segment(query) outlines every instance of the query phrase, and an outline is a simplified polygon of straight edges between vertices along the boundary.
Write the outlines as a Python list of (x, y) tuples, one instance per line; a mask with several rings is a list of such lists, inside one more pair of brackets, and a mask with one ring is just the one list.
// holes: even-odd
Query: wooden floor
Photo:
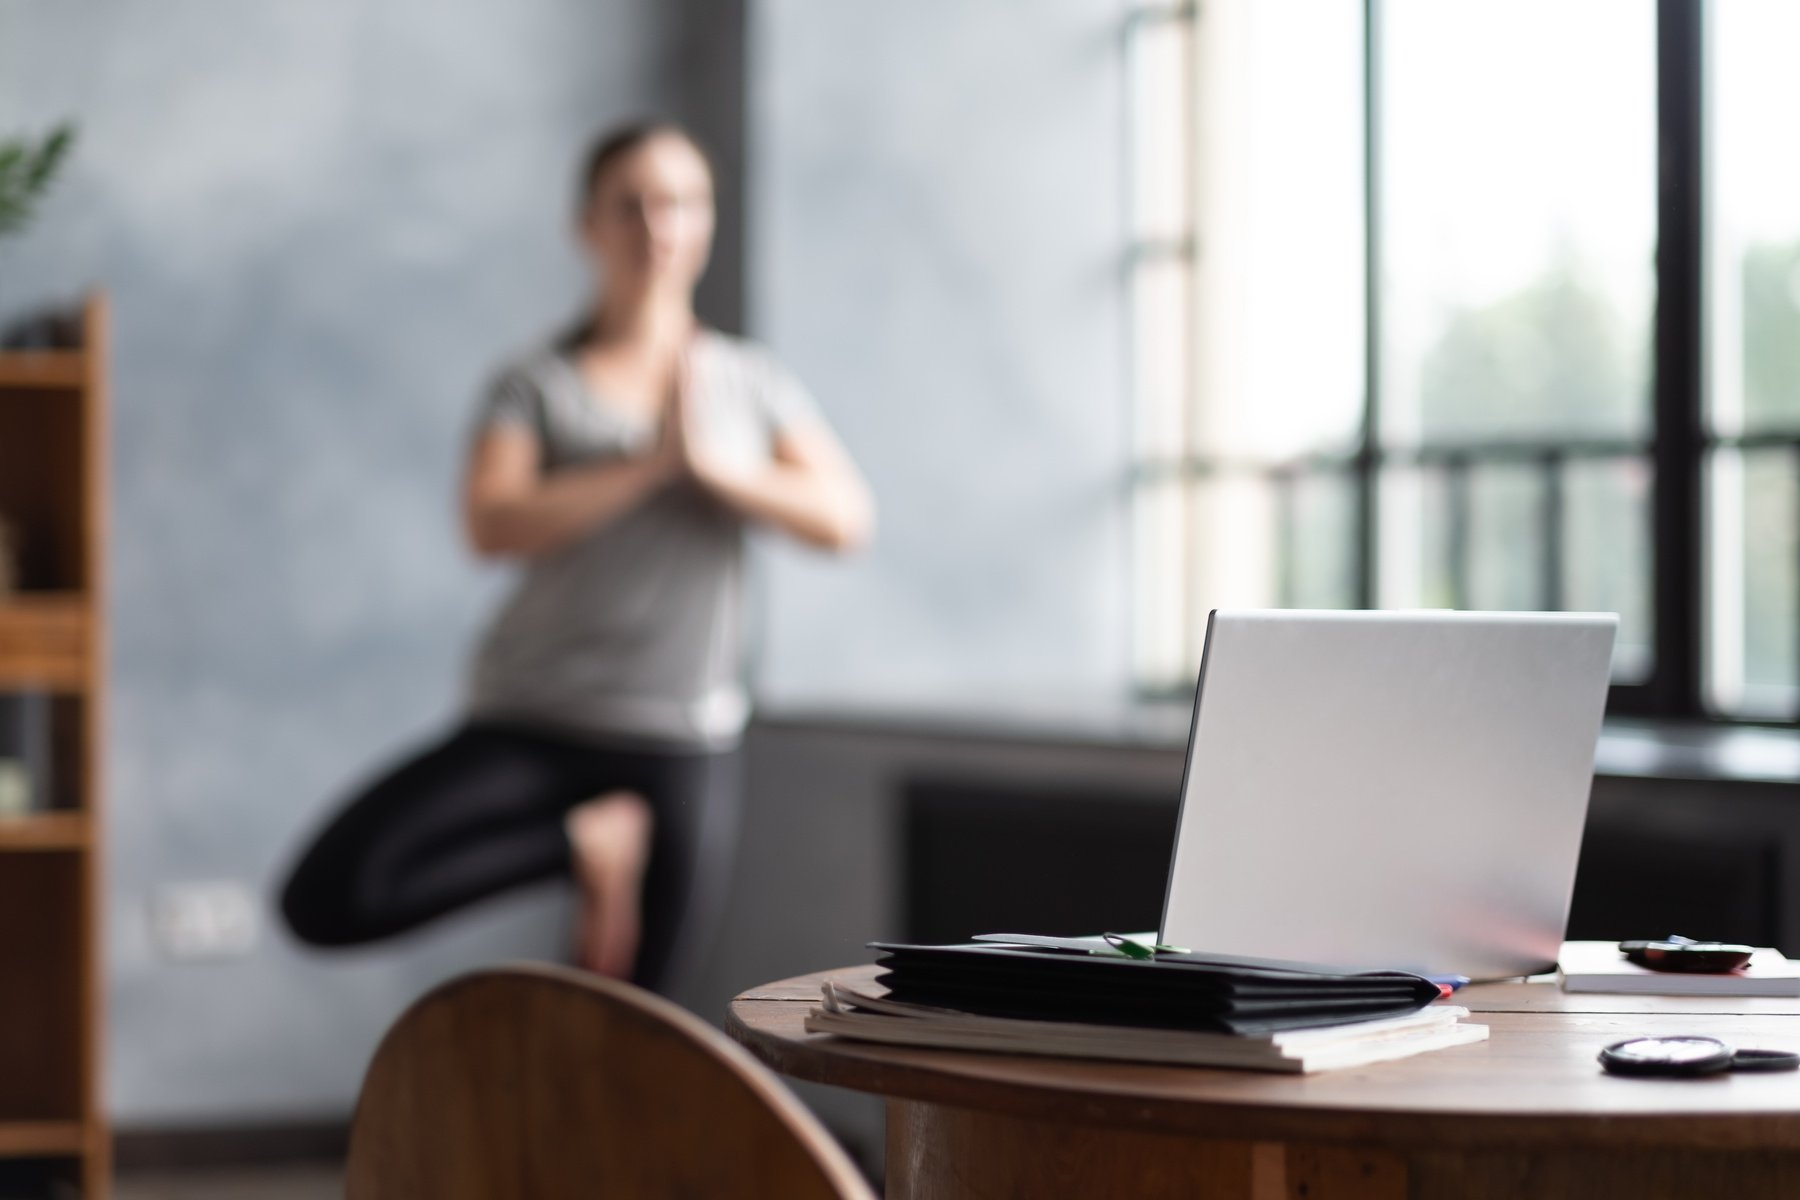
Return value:
[(343, 1177), (339, 1169), (314, 1166), (292, 1166), (196, 1171), (131, 1173), (119, 1176), (113, 1192), (114, 1200), (343, 1200)]

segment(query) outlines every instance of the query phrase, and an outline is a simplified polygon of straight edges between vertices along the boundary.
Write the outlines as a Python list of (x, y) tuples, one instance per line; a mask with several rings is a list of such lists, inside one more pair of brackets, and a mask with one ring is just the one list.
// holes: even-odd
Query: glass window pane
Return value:
[(1274, 607), (1279, 603), (1280, 516), (1276, 493), (1266, 475), (1258, 471), (1237, 470), (1218, 473), (1195, 484), (1189, 516), (1193, 552), (1189, 617), (1196, 657), (1202, 643), (1208, 611), (1214, 608)]
[(1350, 471), (1326, 470), (1288, 474), (1274, 480), (1280, 548), (1278, 602), (1282, 607), (1309, 608), (1340, 608), (1356, 606), (1357, 556), (1356, 529), (1356, 486)]
[(1195, 213), (1199, 252), (1195, 447), (1202, 453), (1263, 461), (1354, 447), (1361, 427), (1364, 386), (1364, 282), (1362, 68), (1362, 5), (1344, 0), (1220, 0), (1201, 9), (1198, 55), (1200, 171)]
[[(1800, 425), (1800, 161), (1789, 151), (1791, 114), (1800, 97), (1800, 80), (1792, 70), (1792, 49), (1800, 33), (1800, 7), (1768, 0), (1736, 0), (1711, 8), (1712, 104), (1709, 138), (1714, 173), (1709, 198), (1709, 419), (1720, 434), (1794, 432)], [(1790, 450), (1778, 448), (1714, 453), (1708, 465), (1707, 686), (1709, 704), (1727, 715), (1787, 718), (1797, 708), (1795, 626), (1800, 619), (1800, 590), (1796, 587), (1794, 459)]]
[[(1494, 610), (1537, 610), (1545, 607), (1547, 594), (1544, 576), (1544, 491), (1539, 473), (1528, 466), (1502, 464), (1471, 468), (1467, 473), (1467, 544), (1464, 565), (1468, 595), (1460, 607)], [(1451, 477), (1453, 518), (1457, 502), (1454, 497), (1455, 479)]]
[(1389, 443), (1545, 436), (1642, 437), (1648, 432), (1656, 188), (1655, 6), (1636, 0), (1530, 0), (1477, 4), (1422, 0), (1383, 0), (1382, 39), (1383, 436)]
[(1613, 679), (1621, 683), (1642, 683), (1648, 678), (1653, 662), (1652, 647), (1649, 507), (1652, 473), (1648, 462), (1632, 459), (1570, 462), (1563, 470), (1564, 563), (1562, 589), (1563, 608), (1575, 611), (1617, 612), (1621, 620), (1614, 653)]
[(1184, 513), (1186, 485), (1179, 478), (1169, 477), (1136, 483), (1133, 494), (1133, 592), (1134, 596), (1133, 647), (1136, 676), (1141, 686), (1156, 689), (1176, 687), (1186, 680), (1191, 666), (1186, 641), (1186, 611), (1188, 607)]
[(1171, 461), (1180, 457), (1186, 447), (1191, 389), (1190, 361), (1192, 274), (1186, 259), (1164, 256), (1141, 261), (1134, 268), (1131, 283), (1133, 354), (1132, 404), (1137, 455), (1141, 459)]
[[(1800, 160), (1790, 151), (1792, 115), (1800, 99), (1800, 79), (1792, 68), (1793, 48), (1800, 37), (1800, 7), (1784, 0), (1733, 0), (1710, 8), (1712, 186), (1709, 193), (1708, 408), (1712, 429), (1726, 436), (1800, 433)], [(1716, 452), (1708, 463), (1706, 684), (1708, 703), (1724, 715), (1787, 719), (1797, 712), (1795, 628), (1800, 621), (1795, 539), (1796, 490), (1793, 450), (1777, 448)]]
[(1385, 608), (1455, 608), (1459, 601), (1452, 576), (1451, 529), (1448, 479), (1444, 471), (1396, 465), (1383, 471), (1380, 492), (1382, 522), (1379, 603)]
[(1794, 70), (1794, 48), (1800, 44), (1800, 6), (1789, 0), (1734, 0), (1712, 6), (1712, 123), (1709, 133), (1714, 174), (1709, 206), (1712, 283), (1709, 322), (1713, 371), (1710, 401), (1715, 427), (1724, 433), (1800, 426), (1800, 155), (1793, 154), (1793, 114), (1800, 109), (1800, 74)]
[(1131, 168), (1130, 189), (1134, 235), (1141, 241), (1172, 241), (1186, 238), (1191, 230), (1191, 187), (1193, 131), (1192, 76), (1192, 20), (1178, 14), (1172, 4), (1165, 10), (1146, 10), (1130, 24), (1128, 73), (1131, 90)]
[(1744, 511), (1746, 532), (1743, 665), (1747, 709), (1786, 715), (1792, 711), (1795, 676), (1796, 549), (1794, 515), (1797, 507), (1794, 464), (1790, 453), (1764, 451), (1744, 454)]
[(1795, 714), (1797, 695), (1796, 603), (1800, 598), (1800, 547), (1796, 541), (1796, 513), (1800, 508), (1800, 488), (1796, 484), (1795, 452), (1787, 448), (1744, 451), (1725, 450), (1714, 454), (1708, 472), (1709, 507), (1714, 531), (1709, 566), (1708, 700), (1717, 710), (1732, 716), (1788, 718)]
[(1396, 467), (1385, 472), (1381, 498), (1384, 517), (1382, 603), (1389, 607), (1539, 609), (1555, 598), (1565, 610), (1618, 612), (1622, 620), (1613, 667), (1617, 683), (1643, 682), (1651, 666), (1649, 495), (1650, 464), (1640, 459), (1567, 460), (1561, 468), (1561, 579), (1552, 597), (1545, 574), (1551, 559), (1545, 540), (1545, 521), (1551, 517), (1544, 467), (1535, 464), (1468, 466), (1461, 476), (1451, 467)]
[(1340, 608), (1354, 605), (1356, 597), (1355, 484), (1350, 472), (1329, 466), (1318, 470), (1272, 471), (1249, 469), (1221, 472), (1194, 484), (1191, 509), (1192, 551), (1191, 613), (1194, 651), (1200, 647), (1207, 611), (1222, 607), (1285, 607)]

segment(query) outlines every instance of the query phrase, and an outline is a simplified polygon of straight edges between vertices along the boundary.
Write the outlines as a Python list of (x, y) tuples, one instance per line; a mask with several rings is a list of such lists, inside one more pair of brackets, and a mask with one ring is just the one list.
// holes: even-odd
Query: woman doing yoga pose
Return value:
[(590, 317), (501, 372), (480, 406), (462, 494), (467, 540), (483, 556), (519, 561), (524, 577), (480, 644), (463, 724), (440, 742), (388, 771), (341, 810), (301, 857), (282, 894), (283, 913), (297, 937), (320, 946), (356, 945), (391, 936), (507, 888), (573, 871), (583, 893), (577, 955), (589, 968), (656, 988), (666, 983), (676, 949), (704, 934), (715, 915), (735, 830), (738, 788), (735, 748), (749, 709), (740, 674), (743, 529), (766, 524), (826, 550), (850, 550), (869, 536), (873, 507), (859, 475), (801, 386), (761, 347), (699, 326), (691, 302), (709, 253), (714, 221), (712, 169), (694, 141), (674, 125), (650, 124), (618, 131), (594, 146), (581, 182), (578, 231), (598, 294)]

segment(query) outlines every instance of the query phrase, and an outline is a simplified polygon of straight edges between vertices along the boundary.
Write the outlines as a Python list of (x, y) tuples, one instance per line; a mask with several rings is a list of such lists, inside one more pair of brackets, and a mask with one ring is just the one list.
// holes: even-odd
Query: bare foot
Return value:
[(652, 816), (648, 804), (635, 793), (614, 791), (571, 809), (565, 820), (583, 900), (576, 953), (582, 967), (613, 978), (629, 979), (635, 963), (640, 933), (640, 884), (648, 855)]

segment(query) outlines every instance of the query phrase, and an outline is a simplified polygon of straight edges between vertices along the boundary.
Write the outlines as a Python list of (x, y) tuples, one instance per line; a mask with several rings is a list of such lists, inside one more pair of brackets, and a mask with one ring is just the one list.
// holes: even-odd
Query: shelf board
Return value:
[(0, 596), (0, 620), (12, 614), (28, 617), (48, 615), (69, 615), (85, 618), (89, 610), (88, 598), (85, 592), (71, 590), (20, 590)]
[(86, 684), (91, 621), (90, 606), (84, 594), (69, 592), (23, 593), (0, 600), (0, 687), (42, 687), (57, 690), (78, 690)]
[(86, 849), (91, 839), (91, 824), (86, 813), (63, 811), (40, 811), (0, 817), (0, 853), (15, 851), (60, 851)]
[(0, 388), (79, 388), (86, 382), (87, 368), (84, 354), (81, 350), (0, 351)]
[(78, 1121), (36, 1121), (0, 1120), (0, 1157), (29, 1157), (82, 1154), (86, 1148), (83, 1125)]

